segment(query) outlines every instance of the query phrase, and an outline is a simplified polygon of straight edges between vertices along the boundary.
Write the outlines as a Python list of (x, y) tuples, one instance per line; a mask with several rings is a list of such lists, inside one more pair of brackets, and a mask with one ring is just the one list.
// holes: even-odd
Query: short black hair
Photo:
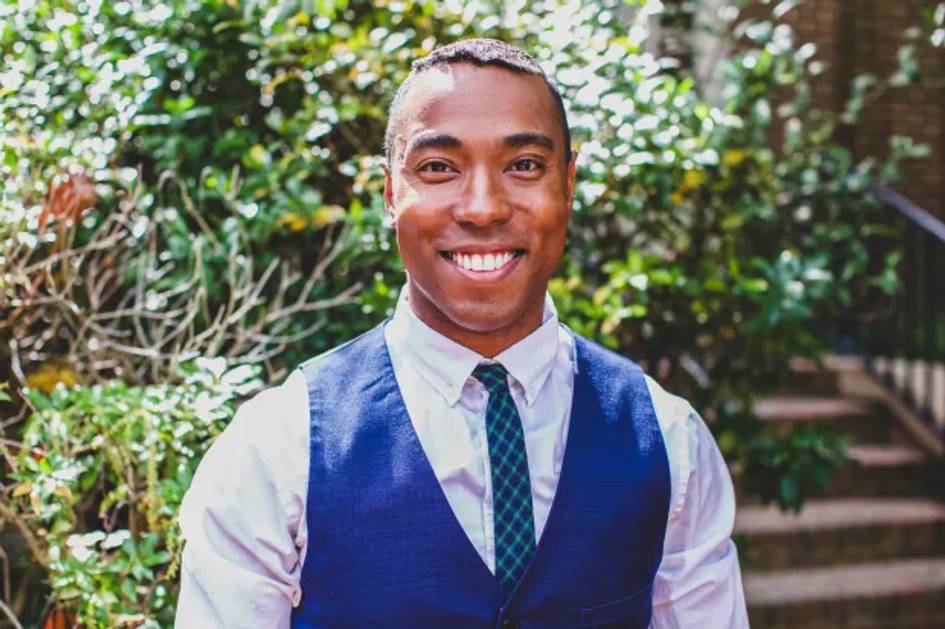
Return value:
[(538, 64), (535, 59), (520, 49), (502, 41), (488, 38), (475, 38), (460, 41), (434, 49), (429, 55), (413, 62), (408, 76), (400, 85), (388, 110), (388, 117), (384, 140), (384, 151), (388, 168), (392, 168), (395, 149), (395, 136), (403, 103), (412, 84), (417, 76), (433, 68), (460, 63), (470, 63), (479, 67), (491, 66), (504, 68), (513, 72), (540, 77), (546, 85), (554, 101), (565, 141), (565, 164), (570, 160), (572, 150), (570, 130), (562, 97), (560, 93)]

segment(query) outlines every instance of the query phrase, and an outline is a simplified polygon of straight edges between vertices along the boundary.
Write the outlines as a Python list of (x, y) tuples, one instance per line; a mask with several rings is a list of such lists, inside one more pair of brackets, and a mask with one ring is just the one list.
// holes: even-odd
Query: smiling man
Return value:
[(509, 627), (740, 628), (748, 626), (732, 530), (735, 502), (727, 468), (702, 420), (686, 402), (667, 393), (631, 363), (561, 326), (545, 289), (563, 254), (575, 183), (575, 159), (560, 95), (532, 58), (496, 40), (467, 40), (437, 50), (414, 66), (391, 106), (386, 141), (385, 199), (409, 279), (393, 317), (372, 331), (301, 366), (282, 386), (264, 392), (243, 406), (202, 462), (182, 509), (181, 522), (186, 541), (177, 627), (318, 627), (464, 628)]

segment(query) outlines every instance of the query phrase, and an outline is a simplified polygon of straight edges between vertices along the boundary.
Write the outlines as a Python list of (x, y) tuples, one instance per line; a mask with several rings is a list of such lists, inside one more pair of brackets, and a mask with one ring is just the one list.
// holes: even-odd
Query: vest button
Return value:
[(518, 621), (510, 618), (503, 619), (502, 626), (501, 624), (502, 629), (518, 629), (520, 625)]

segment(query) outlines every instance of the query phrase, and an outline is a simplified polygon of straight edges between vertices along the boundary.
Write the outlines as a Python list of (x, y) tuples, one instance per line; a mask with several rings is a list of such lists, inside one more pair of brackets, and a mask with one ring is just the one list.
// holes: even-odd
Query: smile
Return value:
[(505, 250), (485, 253), (466, 253), (455, 251), (441, 251), (440, 255), (466, 271), (479, 272), (484, 273), (498, 271), (509, 265), (512, 261), (524, 253), (520, 250)]

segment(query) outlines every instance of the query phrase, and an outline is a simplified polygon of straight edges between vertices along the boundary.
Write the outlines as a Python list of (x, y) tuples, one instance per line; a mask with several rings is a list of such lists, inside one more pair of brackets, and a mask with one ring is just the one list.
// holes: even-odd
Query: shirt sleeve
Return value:
[(181, 586), (175, 625), (178, 629), (243, 628), (270, 627), (288, 629), (292, 608), (301, 598), (299, 579), (307, 532), (304, 519), (308, 469), (308, 408), (306, 383), (302, 372), (294, 371), (282, 386), (265, 390), (241, 406), (230, 424), (211, 446), (199, 466), (181, 507), (180, 523), (185, 541), (181, 573)]
[(682, 629), (693, 627), (704, 629), (749, 629), (748, 620), (736, 547), (731, 538), (735, 516), (735, 499), (730, 473), (712, 435), (703, 421), (687, 402), (666, 392), (650, 380), (651, 396), (663, 433), (670, 464), (672, 491), (662, 562), (654, 580), (653, 611), (650, 629)]

